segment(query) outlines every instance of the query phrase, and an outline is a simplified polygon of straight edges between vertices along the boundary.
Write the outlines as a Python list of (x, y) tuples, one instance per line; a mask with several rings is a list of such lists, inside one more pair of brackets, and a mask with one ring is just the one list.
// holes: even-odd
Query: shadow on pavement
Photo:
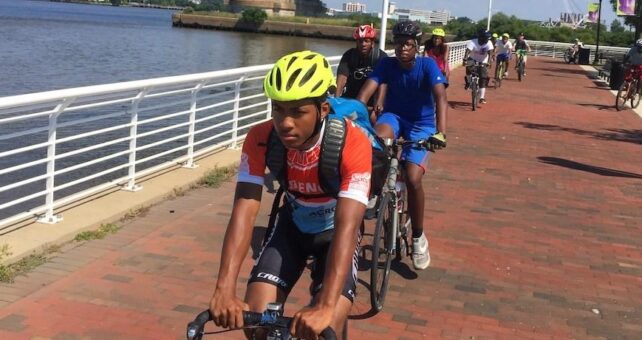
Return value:
[(594, 107), (598, 109), (599, 110), (604, 110), (608, 111), (617, 112), (616, 107), (615, 109), (614, 105), (595, 104), (591, 103), (581, 103), (577, 105), (588, 107)]
[(453, 101), (449, 101), (449, 105), (451, 109), (458, 109), (463, 108), (470, 109), (472, 106), (471, 102)]
[(592, 173), (604, 176), (616, 177), (633, 178), (642, 179), (642, 175), (618, 170), (601, 167), (594, 166), (569, 160), (555, 157), (537, 157), (540, 162), (553, 165), (564, 167), (571, 169)]
[(567, 132), (583, 136), (588, 136), (600, 140), (625, 142), (637, 144), (642, 144), (642, 130), (628, 129), (607, 129), (606, 132), (600, 132), (584, 130), (580, 129), (563, 127), (556, 125), (532, 123), (530, 122), (515, 122), (514, 124), (523, 126), (524, 128), (549, 131), (556, 131)]

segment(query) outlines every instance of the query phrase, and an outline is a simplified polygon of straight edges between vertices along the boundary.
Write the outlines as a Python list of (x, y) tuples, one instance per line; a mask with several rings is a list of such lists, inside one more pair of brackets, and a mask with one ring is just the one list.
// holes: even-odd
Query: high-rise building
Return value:
[(343, 10), (346, 12), (365, 12), (366, 10), (366, 5), (361, 3), (355, 2), (357, 3), (348, 2), (343, 4)]

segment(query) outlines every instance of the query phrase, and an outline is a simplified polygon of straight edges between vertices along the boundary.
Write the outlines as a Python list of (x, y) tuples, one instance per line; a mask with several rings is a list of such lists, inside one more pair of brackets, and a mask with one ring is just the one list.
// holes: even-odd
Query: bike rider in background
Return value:
[[(380, 60), (388, 56), (385, 51), (378, 49), (375, 45), (376, 31), (371, 25), (361, 25), (354, 30), (353, 37), (356, 41), (356, 47), (350, 49), (343, 54), (337, 69), (337, 88), (335, 94), (338, 97), (356, 98), (361, 88), (366, 81), (368, 77)], [(383, 105), (383, 97), (385, 94), (385, 89), (380, 89), (377, 94), (366, 105), (371, 108)]]
[(574, 43), (571, 47), (573, 52), (571, 58), (571, 59), (575, 59), (579, 52), (580, 48), (583, 48), (583, 44), (578, 37), (574, 39)]
[[(465, 55), (463, 61), (463, 65), (466, 66), (465, 89), (469, 89), (469, 76), (472, 72), (472, 67), (478, 67), (480, 95), (480, 103), (486, 103), (485, 95), (487, 86), (489, 81), (488, 69), (492, 67), (491, 56), (494, 48), (491, 42), (489, 41), (490, 33), (484, 29), (479, 29), (477, 37), (467, 42)], [(487, 64), (487, 66), (481, 66), (467, 65), (469, 58), (479, 63)]]
[(514, 48), (517, 56), (516, 60), (515, 69), (519, 68), (518, 67), (519, 57), (520, 53), (523, 56), (524, 76), (526, 75), (527, 53), (531, 53), (531, 48), (527, 41), (525, 40), (525, 36), (523, 32), (519, 34), (517, 39), (516, 39)]
[[(429, 140), (428, 147), (432, 150), (446, 147), (446, 122), (447, 104), (446, 89), (448, 82), (432, 58), (416, 56), (419, 42), (422, 33), (419, 24), (411, 21), (403, 21), (396, 24), (392, 30), (395, 49), (395, 57), (389, 57), (382, 60), (375, 69), (358, 95), (359, 101), (367, 102), (380, 84), (388, 84), (383, 113), (377, 119), (376, 130), (378, 137), (398, 139), (401, 135), (406, 141)], [(426, 170), (426, 164), (429, 154), (425, 148), (417, 148), (409, 145), (403, 148), (401, 158), (404, 162), (408, 197), (408, 212), (411, 219), (413, 244), (412, 256), (414, 268), (419, 270), (427, 268), (430, 263), (428, 240), (424, 232), (424, 217), (425, 195), (422, 183), (422, 178)]]
[(627, 53), (624, 58), (624, 64), (628, 64), (629, 66), (625, 72), (625, 79), (631, 77), (636, 70), (642, 81), (642, 39), (638, 39), (633, 47)]
[(505, 64), (504, 71), (503, 77), (508, 77), (508, 65), (513, 47), (512, 43), (509, 40), (509, 34), (507, 33), (502, 34), (502, 39), (497, 41), (495, 45), (496, 63), (496, 70), (495, 75), (500, 68), (500, 64)]
[(432, 32), (431, 38), (425, 42), (424, 51), (424, 56), (433, 58), (444, 75), (449, 79), (450, 69), (448, 62), (449, 48), (445, 41), (445, 31), (441, 28), (435, 28)]

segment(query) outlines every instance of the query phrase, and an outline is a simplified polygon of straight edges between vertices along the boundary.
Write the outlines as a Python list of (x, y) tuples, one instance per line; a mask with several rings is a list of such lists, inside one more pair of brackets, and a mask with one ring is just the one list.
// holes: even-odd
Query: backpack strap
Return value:
[(346, 137), (346, 123), (345, 119), (338, 119), (330, 118), (326, 121), (326, 125), (321, 145), (318, 170), (319, 180), (322, 190), (326, 193), (335, 197), (338, 195), (340, 187), (340, 169), (341, 159)]
[(279, 183), (280, 187), (287, 189), (287, 150), (280, 140), (273, 127), (268, 138), (266, 149), (266, 166)]

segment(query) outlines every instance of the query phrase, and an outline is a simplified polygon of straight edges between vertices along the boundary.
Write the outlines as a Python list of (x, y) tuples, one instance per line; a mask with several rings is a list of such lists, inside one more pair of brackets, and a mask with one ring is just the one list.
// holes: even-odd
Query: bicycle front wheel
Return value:
[(638, 80), (635, 80), (631, 85), (630, 99), (631, 107), (635, 109), (639, 106), (642, 94), (641, 93), (640, 84)]
[(518, 66), (518, 81), (522, 81), (524, 70), (524, 66), (523, 62), (520, 62)]
[(629, 97), (629, 92), (630, 82), (624, 81), (618, 90), (616, 97), (616, 103), (615, 103), (617, 111), (622, 111), (625, 107), (626, 102)]
[(378, 216), (375, 227), (373, 239), (373, 243), (370, 286), (371, 305), (374, 310), (380, 311), (383, 307), (387, 291), (392, 257), (393, 247), (395, 240), (395, 235), (393, 235), (393, 214), (396, 213), (394, 205), (394, 193), (388, 192), (383, 194), (378, 210)]
[(476, 111), (477, 106), (478, 102), (478, 84), (475, 82), (474, 81), (471, 85), (472, 109), (474, 111)]

